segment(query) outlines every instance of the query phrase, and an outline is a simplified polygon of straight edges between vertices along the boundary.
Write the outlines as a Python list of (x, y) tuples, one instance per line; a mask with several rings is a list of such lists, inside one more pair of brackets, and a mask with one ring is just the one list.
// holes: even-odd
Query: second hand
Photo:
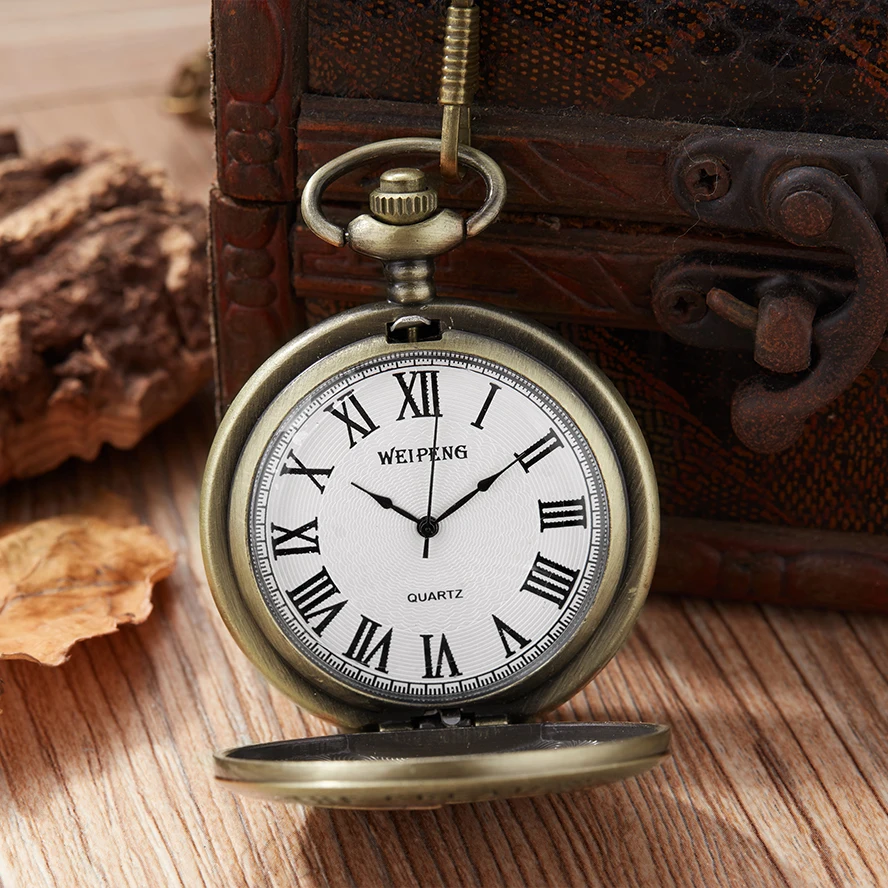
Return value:
[[(431, 524), (434, 520), (432, 517), (433, 493), (436, 462), (436, 453), (438, 426), (440, 415), (436, 413), (435, 417), (432, 446), (430, 455), (431, 459), (428, 501), (425, 523), (427, 524), (428, 535), (424, 534), (423, 559), (429, 558), (429, 548), (430, 538), (434, 535)], [(435, 526), (435, 533), (437, 529)]]

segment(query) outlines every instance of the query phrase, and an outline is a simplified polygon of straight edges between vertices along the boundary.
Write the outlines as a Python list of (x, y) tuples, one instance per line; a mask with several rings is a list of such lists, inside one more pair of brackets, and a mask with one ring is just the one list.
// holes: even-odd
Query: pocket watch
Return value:
[(320, 201), (329, 182), (360, 167), (397, 157), (440, 153), (439, 139), (394, 139), (350, 151), (315, 172), (302, 194), (305, 224), (326, 241), (383, 260), (389, 301), (346, 311), (301, 334), (270, 358), (245, 385), (221, 422), (206, 468), (201, 505), (202, 548), (210, 584), (220, 613), (238, 644), (269, 681), (301, 706), (351, 731), (331, 736), (260, 744), (216, 753), (216, 776), (236, 790), (305, 804), (344, 807), (421, 807), (573, 789), (632, 776), (657, 764), (668, 752), (669, 728), (652, 724), (537, 723), (531, 719), (569, 699), (611, 659), (630, 632), (651, 581), (659, 532), (657, 488), (648, 450), (629, 408), (602, 372), (575, 348), (537, 323), (477, 302), (434, 297), (433, 258), (476, 235), (496, 218), (505, 200), (504, 174), (489, 156), (461, 144), (458, 162), (480, 174), (486, 185), (486, 201), (468, 218), (437, 206), (437, 195), (420, 170), (400, 167), (384, 173), (365, 213), (343, 229), (324, 217)]

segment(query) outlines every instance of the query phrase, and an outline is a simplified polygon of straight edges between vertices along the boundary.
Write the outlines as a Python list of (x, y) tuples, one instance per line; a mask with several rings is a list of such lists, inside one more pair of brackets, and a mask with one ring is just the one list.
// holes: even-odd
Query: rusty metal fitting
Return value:
[(681, 178), (683, 185), (691, 199), (696, 202), (717, 200), (725, 195), (730, 188), (731, 180), (729, 171), (725, 163), (719, 158), (711, 156), (690, 159), (682, 171)]
[(799, 190), (788, 195), (782, 200), (777, 209), (780, 219), (788, 231), (800, 237), (809, 238), (822, 236), (827, 233), (834, 219), (834, 207), (832, 201), (826, 196), (814, 190)]
[(657, 292), (655, 302), (655, 313), (668, 320), (670, 324), (686, 325), (701, 320), (707, 312), (706, 296), (703, 292), (688, 285), (678, 284), (662, 288)]
[(755, 332), (754, 358), (760, 366), (777, 373), (795, 373), (808, 369), (811, 362), (812, 337), (816, 306), (813, 301), (804, 294), (784, 285), (777, 292), (764, 294), (757, 307), (744, 302), (722, 288), (713, 288), (707, 293), (706, 304), (721, 317), (739, 327)]
[(743, 329), (755, 330), (758, 322), (758, 309), (739, 299), (729, 292), (719, 287), (713, 287), (706, 295), (706, 305), (722, 318)]

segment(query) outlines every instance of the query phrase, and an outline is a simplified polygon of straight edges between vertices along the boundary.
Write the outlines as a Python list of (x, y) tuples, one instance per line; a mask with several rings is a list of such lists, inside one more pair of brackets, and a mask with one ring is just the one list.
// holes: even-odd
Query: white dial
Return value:
[(583, 434), (564, 409), (535, 383), (505, 366), (474, 356), (420, 347), (365, 361), (332, 378), (295, 404), (268, 443), (254, 477), (247, 524), (252, 564), (263, 602), (288, 641), (320, 669), (344, 684), (377, 697), (420, 705), (453, 704), (487, 695), (541, 667), (573, 637), (598, 594), (609, 546), (609, 507), (598, 462)]

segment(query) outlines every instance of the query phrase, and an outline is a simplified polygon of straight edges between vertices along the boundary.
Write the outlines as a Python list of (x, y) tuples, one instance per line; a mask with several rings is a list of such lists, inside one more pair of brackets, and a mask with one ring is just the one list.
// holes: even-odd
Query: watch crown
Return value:
[(422, 221), (434, 213), (438, 205), (437, 193), (429, 184), (425, 174), (419, 170), (410, 168), (396, 168), (382, 173), (378, 187), (370, 194), (370, 207), (372, 215), (381, 221), (397, 225), (404, 225)]

